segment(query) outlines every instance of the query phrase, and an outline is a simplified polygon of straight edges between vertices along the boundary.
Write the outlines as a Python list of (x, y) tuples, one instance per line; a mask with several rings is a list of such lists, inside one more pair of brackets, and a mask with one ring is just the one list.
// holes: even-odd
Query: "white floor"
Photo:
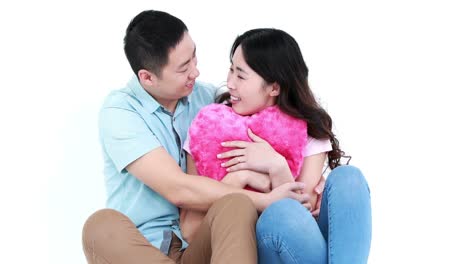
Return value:
[(278, 27), (290, 32), (299, 43), (309, 66), (311, 86), (333, 118), (344, 149), (353, 156), (353, 164), (360, 167), (368, 178), (372, 193), (373, 219), (373, 242), (369, 263), (467, 263), (466, 246), (467, 228), (465, 180), (466, 148), (466, 95), (462, 96), (468, 87), (468, 30), (467, 5), (462, 1), (359, 1), (312, 1), (307, 7), (276, 4), (272, 1), (238, 1), (210, 5), (211, 14), (203, 1), (163, 3), (153, 1), (129, 2), (125, 4), (81, 2), (68, 3), (32, 2), (0, 7), (0, 21), (2, 36), (0, 52), (2, 89), (0, 147), (4, 182), (0, 196), (4, 209), (0, 237), (3, 243), (2, 257), (16, 263), (86, 263), (81, 250), (81, 226), (91, 213), (105, 205), (101, 155), (97, 135), (97, 112), (104, 97), (109, 91), (125, 84), (131, 73), (122, 50), (124, 31), (131, 18), (143, 9), (160, 9), (168, 11), (184, 20), (197, 44), (201, 80), (220, 84), (227, 74), (229, 48), (236, 35), (255, 27)]

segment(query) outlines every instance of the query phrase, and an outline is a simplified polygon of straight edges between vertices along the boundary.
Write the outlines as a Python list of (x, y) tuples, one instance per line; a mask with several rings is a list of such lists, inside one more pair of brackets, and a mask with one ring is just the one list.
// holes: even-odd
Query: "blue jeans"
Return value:
[(261, 215), (256, 226), (258, 249), (259, 264), (290, 263), (330, 263), (337, 264), (341, 263), (354, 264), (367, 263), (371, 240), (371, 215), (370, 192), (366, 181), (360, 170), (355, 167), (342, 165), (333, 170), (327, 178), (322, 199), (320, 214), (317, 221), (306, 208), (293, 199), (284, 199), (270, 205)]

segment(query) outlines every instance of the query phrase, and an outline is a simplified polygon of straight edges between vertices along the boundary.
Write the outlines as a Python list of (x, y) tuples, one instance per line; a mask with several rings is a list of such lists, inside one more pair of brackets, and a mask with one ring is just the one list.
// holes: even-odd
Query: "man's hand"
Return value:
[(243, 170), (241, 171), (237, 171), (245, 174), (246, 181), (246, 185), (248, 185), (248, 186), (264, 193), (267, 193), (271, 191), (271, 181), (269, 175), (249, 170)]
[(244, 188), (248, 186), (264, 193), (271, 192), (271, 182), (269, 177), (267, 174), (259, 173), (254, 171), (246, 170), (241, 170), (239, 171), (231, 172), (225, 175), (221, 181), (222, 182), (229, 185), (240, 188)]
[(310, 205), (309, 201), (310, 199), (310, 195), (302, 192), (305, 186), (304, 183), (298, 182), (293, 182), (289, 183), (286, 183), (277, 187), (267, 194), (267, 199), (265, 204), (263, 210), (271, 204), (281, 199), (286, 198), (291, 198), (303, 204), (306, 208), (310, 209)]
[(240, 172), (242, 172), (243, 171), (239, 171), (237, 172), (232, 172), (225, 175), (221, 181), (223, 183), (230, 185), (234, 187), (243, 188), (247, 185), (247, 175)]

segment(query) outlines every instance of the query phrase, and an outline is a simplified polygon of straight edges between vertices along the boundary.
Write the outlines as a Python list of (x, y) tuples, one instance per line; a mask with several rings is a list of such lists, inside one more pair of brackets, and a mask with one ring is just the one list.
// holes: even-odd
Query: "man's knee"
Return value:
[(246, 211), (256, 211), (255, 207), (251, 199), (247, 196), (243, 194), (235, 193), (233, 194), (229, 194), (221, 198), (220, 201), (221, 203), (225, 203), (229, 205), (230, 207), (241, 210)]
[(243, 194), (237, 193), (232, 193), (234, 194), (230, 194), (226, 195), (219, 199), (220, 202), (227, 202), (233, 205), (234, 206), (240, 206), (245, 207), (243, 206), (250, 207), (254, 207), (253, 203), (249, 197)]
[(215, 211), (229, 214), (234, 214), (237, 216), (243, 216), (235, 219), (249, 219), (255, 222), (258, 217), (257, 211), (251, 199), (247, 196), (243, 194), (229, 194), (224, 196), (214, 203), (211, 209)]
[(112, 209), (101, 209), (90, 216), (85, 223), (83, 229), (83, 238), (93, 237), (108, 236), (106, 233), (110, 224), (109, 219), (117, 218), (123, 216), (120, 212)]
[(108, 209), (101, 209), (90, 216), (85, 223), (83, 227), (82, 234), (82, 238), (83, 248), (86, 252), (93, 249), (100, 244), (105, 244), (105, 241), (110, 241), (114, 239), (115, 232), (115, 228), (114, 223), (119, 223), (121, 219), (129, 219), (124, 215), (116, 210)]

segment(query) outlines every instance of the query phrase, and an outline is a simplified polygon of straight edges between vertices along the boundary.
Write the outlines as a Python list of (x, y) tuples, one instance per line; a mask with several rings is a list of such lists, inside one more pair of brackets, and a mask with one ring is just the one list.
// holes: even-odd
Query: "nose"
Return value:
[(195, 65), (193, 70), (191, 72), (189, 76), (190, 79), (196, 79), (200, 74), (200, 73), (196, 65)]
[(229, 90), (234, 89), (235, 89), (234, 83), (231, 77), (231, 74), (228, 74), (227, 81), (227, 87)]

